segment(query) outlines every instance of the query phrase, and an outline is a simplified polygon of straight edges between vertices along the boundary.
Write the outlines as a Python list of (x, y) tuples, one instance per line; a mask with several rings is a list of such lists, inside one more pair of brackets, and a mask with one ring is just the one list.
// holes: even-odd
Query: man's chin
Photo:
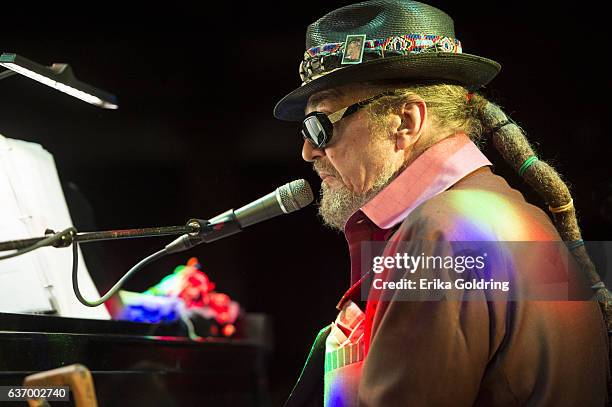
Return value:
[(351, 215), (361, 207), (364, 203), (365, 196), (355, 194), (337, 179), (329, 180), (326, 178), (321, 187), (321, 196), (319, 210), (319, 214), (326, 226), (342, 231), (346, 222)]
[(341, 180), (335, 177), (326, 177), (321, 184), (319, 214), (327, 226), (338, 230), (343, 231), (346, 223), (350, 216), (372, 199), (394, 179), (404, 169), (402, 168), (395, 171), (387, 170), (379, 178), (372, 189), (367, 192), (362, 194), (358, 194), (349, 189)]

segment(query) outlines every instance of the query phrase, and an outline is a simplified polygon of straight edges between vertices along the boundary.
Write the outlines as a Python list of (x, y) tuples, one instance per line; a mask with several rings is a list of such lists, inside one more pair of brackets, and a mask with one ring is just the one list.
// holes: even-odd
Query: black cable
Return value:
[(89, 301), (84, 298), (81, 293), (78, 286), (78, 243), (74, 238), (77, 232), (76, 228), (71, 227), (49, 236), (26, 248), (17, 250), (11, 254), (0, 256), (0, 260), (16, 257), (40, 248), (50, 246), (55, 246), (56, 243), (68, 237), (69, 239), (64, 245), (72, 243), (73, 249), (72, 281), (74, 293), (79, 301), (84, 305), (91, 307), (95, 307), (100, 305), (106, 301), (120, 289), (127, 279), (146, 265), (168, 254), (165, 248), (147, 257), (139, 262), (124, 274), (110, 290), (96, 301)]
[(146, 265), (166, 255), (167, 253), (165, 248), (149, 256), (142, 260), (134, 266), (118, 280), (112, 288), (107, 291), (107, 293), (95, 301), (88, 301), (82, 296), (78, 287), (78, 243), (73, 241), (73, 255), (72, 278), (73, 289), (77, 298), (84, 306), (95, 307), (105, 302), (118, 291), (127, 279)]

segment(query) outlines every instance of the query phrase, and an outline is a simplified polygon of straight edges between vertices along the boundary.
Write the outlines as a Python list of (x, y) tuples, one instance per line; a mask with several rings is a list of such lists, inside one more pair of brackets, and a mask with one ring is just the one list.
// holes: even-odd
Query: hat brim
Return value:
[(369, 81), (394, 79), (419, 80), (437, 80), (455, 82), (472, 89), (477, 89), (489, 83), (499, 72), (501, 68), (500, 64), (492, 60), (471, 54), (438, 52), (434, 53), (424, 53), (379, 59), (343, 68), (322, 76), (294, 90), (279, 101), (274, 109), (274, 116), (280, 120), (291, 121), (299, 121), (303, 119), (306, 106), (309, 97), (318, 92), (351, 83)]

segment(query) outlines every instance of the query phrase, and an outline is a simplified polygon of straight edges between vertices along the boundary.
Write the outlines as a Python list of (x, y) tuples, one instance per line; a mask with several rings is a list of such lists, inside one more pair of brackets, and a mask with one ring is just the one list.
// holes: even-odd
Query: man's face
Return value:
[(361, 44), (357, 41), (353, 41), (348, 45), (347, 50), (347, 58), (351, 60), (358, 60), (361, 49)]
[[(372, 198), (388, 183), (402, 166), (404, 161), (404, 155), (397, 151), (394, 134), (401, 122), (400, 117), (391, 115), (385, 126), (371, 126), (368, 113), (364, 108), (357, 112), (335, 123), (333, 129), (333, 135), (328, 145), (322, 149), (315, 148), (308, 141), (304, 142), (302, 153), (303, 159), (313, 163), (315, 170), (322, 179), (320, 215), (329, 226), (342, 230), (348, 217)], [(307, 114), (315, 110), (329, 114), (374, 95), (363, 88), (349, 91), (344, 91), (340, 94), (323, 92), (311, 98), (305, 113)]]

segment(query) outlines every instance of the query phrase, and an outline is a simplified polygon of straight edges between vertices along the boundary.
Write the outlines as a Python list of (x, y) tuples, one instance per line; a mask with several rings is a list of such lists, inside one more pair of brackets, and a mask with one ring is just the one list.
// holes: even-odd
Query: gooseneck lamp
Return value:
[(109, 109), (117, 109), (118, 105), (117, 98), (113, 95), (77, 80), (70, 66), (63, 63), (55, 63), (49, 67), (44, 66), (13, 53), (2, 53), (0, 56), (0, 65), (8, 69), (0, 74), (0, 80), (15, 74), (20, 74), (84, 101), (102, 108)]

